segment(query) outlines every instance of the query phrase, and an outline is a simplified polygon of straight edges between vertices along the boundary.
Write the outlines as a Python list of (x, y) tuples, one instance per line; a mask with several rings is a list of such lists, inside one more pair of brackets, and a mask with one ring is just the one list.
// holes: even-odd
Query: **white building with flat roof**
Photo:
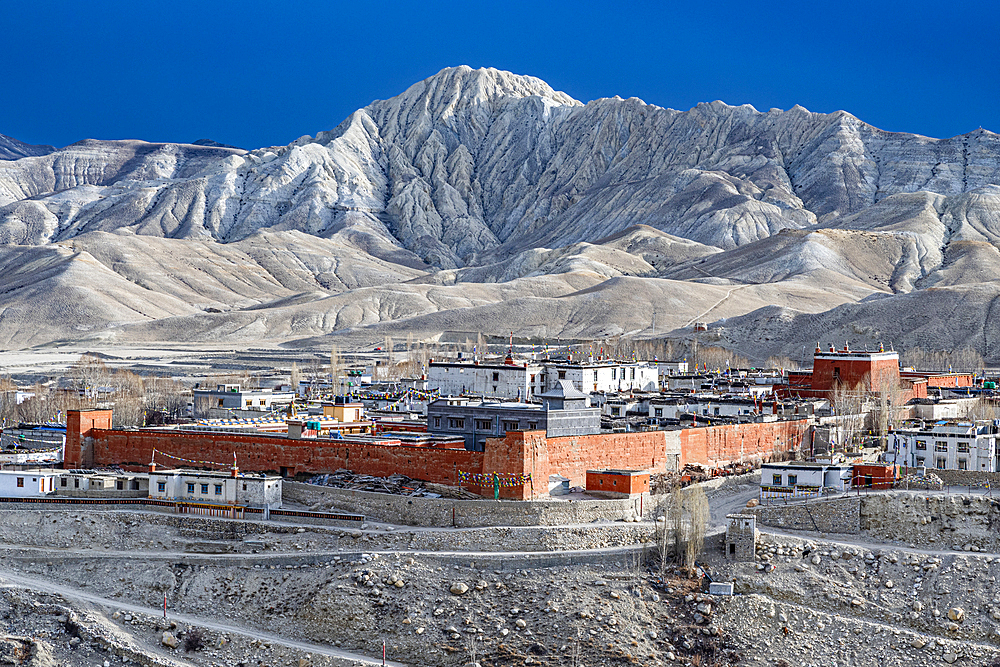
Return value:
[(930, 469), (961, 470), (973, 470), (983, 472), (1000, 472), (1000, 459), (997, 446), (998, 426), (995, 421), (941, 420), (932, 424), (917, 428), (896, 430), (887, 439), (887, 450), (883, 455), (886, 462), (908, 467), (926, 467)]
[(14, 471), (0, 470), (0, 497), (13, 498), (39, 497), (53, 494), (56, 490), (58, 484), (56, 480), (61, 476), (62, 471), (47, 471), (36, 470)]
[(295, 398), (295, 392), (277, 392), (270, 389), (260, 389), (254, 390), (244, 389), (238, 384), (217, 385), (214, 389), (205, 389), (201, 388), (193, 390), (193, 400), (195, 415), (201, 415), (211, 409), (225, 409), (259, 411), (267, 412), (276, 407), (292, 403)]
[(183, 469), (171, 470), (152, 470), (149, 474), (149, 498), (164, 500), (259, 507), (267, 506), (273, 509), (281, 506), (282, 477), (240, 473), (234, 475), (230, 472), (202, 471)]
[(456, 396), (469, 394), (487, 397), (524, 401), (545, 390), (541, 380), (542, 366), (535, 364), (497, 363), (483, 363), (475, 361), (430, 361), (428, 369), (426, 384), (428, 390), (438, 390), (441, 396), (451, 395)]
[(546, 391), (553, 389), (557, 386), (560, 380), (568, 380), (576, 390), (586, 393), (596, 392), (657, 391), (660, 387), (658, 370), (654, 362), (624, 362), (609, 360), (592, 362), (545, 362), (544, 382)]

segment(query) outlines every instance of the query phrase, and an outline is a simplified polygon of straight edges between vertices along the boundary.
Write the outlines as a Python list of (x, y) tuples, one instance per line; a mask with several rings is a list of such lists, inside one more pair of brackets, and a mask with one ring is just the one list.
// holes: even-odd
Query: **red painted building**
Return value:
[(901, 378), (898, 353), (881, 350), (876, 352), (850, 350), (847, 345), (839, 351), (831, 345), (826, 352), (817, 347), (814, 353), (813, 371), (801, 371), (789, 372), (786, 383), (774, 387), (775, 394), (782, 398), (830, 398), (837, 388), (853, 389), (859, 387), (868, 392), (878, 392), (893, 387), (899, 387), (903, 394), (903, 403), (913, 398), (923, 398), (927, 396), (928, 381), (926, 375), (913, 373)]
[(898, 467), (893, 464), (855, 464), (852, 469), (852, 488), (892, 489), (898, 477)]
[(648, 471), (612, 470), (587, 470), (586, 475), (586, 490), (617, 497), (634, 495), (649, 492), (650, 475)]

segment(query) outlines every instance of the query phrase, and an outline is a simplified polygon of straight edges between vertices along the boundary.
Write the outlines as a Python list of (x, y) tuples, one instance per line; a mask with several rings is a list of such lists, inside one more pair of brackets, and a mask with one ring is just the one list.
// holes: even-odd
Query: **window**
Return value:
[(67, 486), (68, 482), (68, 480), (64, 477), (63, 476), (60, 480), (60, 486), (65, 487)]
[(80, 482), (79, 478), (74, 478), (74, 488), (79, 488), (80, 486)]
[(614, 416), (619, 416), (620, 414), (620, 408), (618, 407), (612, 407), (611, 410), (611, 415)]
[(499, 380), (499, 372), (493, 372), (492, 374), (492, 378), (493, 382), (498, 382)]
[(224, 407), (224, 399), (220, 399), (222, 398), (218, 399), (218, 403), (217, 407), (221, 408)]
[(617, 379), (617, 370), (616, 368), (612, 368), (612, 378), (613, 380)]
[(946, 459), (942, 458), (938, 458), (936, 461), (936, 468), (939, 469), (945, 469), (946, 467)]
[(492, 427), (492, 422), (489, 420), (476, 420), (476, 429), (486, 431), (490, 430)]
[(465, 427), (464, 421), (465, 422), (464, 418), (449, 418), (449, 427), (456, 429), (464, 429)]
[(266, 400), (264, 399), (259, 399), (259, 405), (262, 406), (266, 406)]
[(662, 412), (663, 412), (662, 408), (654, 408), (654, 416), (657, 417), (662, 417)]
[(772, 484), (778, 486), (782, 485), (782, 477), (780, 474), (776, 474), (772, 476)]
[(595, 369), (593, 372), (593, 378), (594, 382), (597, 382), (598, 380), (598, 370)]
[(926, 450), (927, 446), (925, 440), (916, 440), (916, 443), (915, 448), (918, 450)]
[(537, 430), (538, 425), (537, 422), (529, 422), (528, 425), (528, 430)]
[(434, 417), (434, 426), (436, 427), (440, 427), (440, 417)]
[(245, 402), (247, 407), (251, 407), (252, 405), (252, 399), (246, 399), (246, 401)]
[(916, 460), (916, 466), (920, 467), (924, 466), (925, 462), (925, 458), (923, 457), (916, 457), (915, 462)]
[(187, 493), (192, 494), (195, 492), (195, 484), (193, 483), (187, 483)]
[(503, 421), (504, 431), (517, 431), (520, 427), (519, 422), (515, 421)]
[(203, 483), (199, 486), (201, 486), (201, 493), (204, 494), (208, 494), (208, 486), (210, 486), (206, 483)]
[(968, 464), (967, 459), (961, 458), (959, 459), (958, 460), (958, 466), (959, 470), (967, 470), (968, 468)]
[(635, 368), (632, 368), (631, 371), (630, 379), (634, 380), (635, 378)]
[(788, 486), (795, 486), (797, 483), (797, 475), (788, 474)]
[(223, 485), (221, 484), (215, 484), (215, 495), (222, 495)]
[(720, 408), (718, 407), (714, 407), (714, 414), (715, 416), (719, 416), (720, 414)]
[(116, 489), (119, 490), (124, 490), (124, 480), (117, 480), (116, 483)]
[(934, 452), (948, 452), (948, 443), (945, 441), (935, 441), (935, 447)]
[(562, 370), (558, 371), (558, 379), (566, 379), (566, 371)]
[(17, 477), (17, 481), (16, 484), (18, 488), (23, 488), (24, 486), (24, 478), (22, 477)]
[(165, 486), (166, 486), (165, 482), (158, 482), (157, 487), (158, 492), (163, 493), (165, 492)]
[(243, 483), (242, 487), (243, 491), (246, 491), (247, 489), (247, 484), (245, 483)]
[(966, 441), (964, 442), (957, 442), (957, 449), (958, 453), (969, 453), (970, 449), (970, 444)]

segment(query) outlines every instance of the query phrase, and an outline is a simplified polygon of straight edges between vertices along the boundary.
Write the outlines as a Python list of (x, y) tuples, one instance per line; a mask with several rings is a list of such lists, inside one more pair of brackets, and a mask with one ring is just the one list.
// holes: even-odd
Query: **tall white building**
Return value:
[(430, 361), (426, 380), (428, 390), (438, 389), (441, 396), (472, 394), (484, 396), (518, 400), (527, 400), (535, 394), (544, 392), (545, 388), (541, 381), (542, 366), (537, 364), (489, 363), (458, 361)]
[(585, 393), (596, 392), (655, 391), (659, 390), (659, 376), (657, 366), (652, 362), (624, 362), (610, 360), (604, 361), (575, 363), (571, 362), (546, 362), (544, 379), (546, 391), (555, 388), (560, 380), (569, 380), (574, 388)]
[(889, 435), (885, 456), (887, 462), (910, 467), (926, 466), (933, 469), (966, 470), (993, 472), (1000, 471), (1000, 461), (997, 454), (997, 424), (992, 421), (940, 421), (923, 428), (898, 430)]

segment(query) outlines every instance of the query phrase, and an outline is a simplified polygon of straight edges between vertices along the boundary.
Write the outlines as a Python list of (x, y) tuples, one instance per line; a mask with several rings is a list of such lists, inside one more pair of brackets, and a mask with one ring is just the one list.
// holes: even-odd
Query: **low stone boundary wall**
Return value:
[(993, 487), (1000, 488), (1000, 473), (994, 473), (982, 471), (928, 469), (928, 472), (938, 476), (946, 486), (974, 486), (981, 485), (987, 482)]
[[(0, 497), (0, 508), (16, 508), (20, 506), (29, 509), (38, 509), (42, 507), (54, 509), (78, 509), (82, 506), (98, 506), (103, 510), (129, 509), (148, 510), (181, 514), (186, 514), (179, 510), (181, 506), (188, 507), (195, 506), (216, 508), (221, 511), (229, 509), (227, 505), (213, 505), (140, 498), (79, 498), (51, 496), (22, 498)], [(268, 520), (295, 523), (310, 523), (360, 526), (366, 521), (363, 515), (355, 514), (276, 509), (271, 511), (260, 507), (237, 506), (247, 520), (264, 521)], [(230, 518), (220, 514), (200, 513), (210, 515), (216, 518)]]
[(761, 525), (790, 530), (798, 530), (827, 533), (858, 534), (861, 530), (861, 499), (856, 496), (845, 496), (839, 498), (781, 504), (764, 505), (742, 511), (756, 514)]
[(456, 500), (441, 498), (423, 498), (335, 488), (287, 481), (283, 483), (283, 499), (312, 507), (317, 506), (362, 514), (373, 520), (397, 524), (427, 527), (472, 527), (554, 525), (578, 523), (589, 523), (599, 520), (619, 520), (626, 516), (648, 514), (653, 510), (648, 494), (631, 499), (571, 501)]

